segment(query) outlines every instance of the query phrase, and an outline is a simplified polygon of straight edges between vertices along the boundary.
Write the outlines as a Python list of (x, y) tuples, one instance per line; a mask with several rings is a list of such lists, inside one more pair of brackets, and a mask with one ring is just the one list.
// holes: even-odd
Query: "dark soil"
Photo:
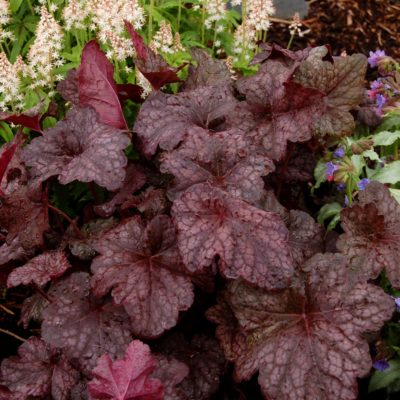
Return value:
[[(379, 48), (385, 50), (387, 54), (395, 58), (400, 58), (400, 0), (310, 0), (308, 16), (304, 19), (304, 28), (312, 30), (302, 38), (296, 38), (293, 43), (292, 49), (301, 48), (308, 44), (315, 45), (330, 44), (334, 55), (338, 55), (344, 51), (350, 54), (357, 52), (366, 54)], [(269, 41), (274, 41), (286, 47), (290, 36), (287, 24), (274, 23), (269, 33)]]

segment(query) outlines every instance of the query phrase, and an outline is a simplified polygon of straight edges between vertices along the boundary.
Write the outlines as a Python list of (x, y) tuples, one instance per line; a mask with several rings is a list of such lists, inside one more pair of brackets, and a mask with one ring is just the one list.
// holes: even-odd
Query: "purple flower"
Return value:
[(357, 183), (357, 185), (359, 189), (359, 190), (363, 191), (367, 188), (366, 187), (370, 182), (371, 181), (367, 178), (363, 178), (362, 180)]
[(379, 80), (376, 80), (370, 83), (370, 88), (373, 90), (377, 90), (382, 86), (382, 82), (378, 79)]
[(340, 167), (338, 165), (331, 161), (326, 163), (326, 174), (328, 182), (333, 180), (333, 176), (334, 172)]
[(387, 100), (386, 97), (381, 94), (377, 94), (376, 97), (376, 104), (380, 110), (381, 108), (382, 110), (382, 107), (386, 104)]
[(377, 67), (379, 59), (386, 56), (384, 50), (379, 50), (379, 49), (374, 52), (370, 51), (369, 54), (368, 62), (371, 68), (373, 68)]
[(399, 312), (400, 312), (400, 297), (395, 297), (394, 299), (396, 306), (396, 311)]
[(389, 366), (388, 362), (384, 359), (380, 359), (382, 360), (378, 360), (373, 363), (373, 367), (377, 370), (381, 372), (385, 371)]
[(343, 183), (339, 183), (337, 186), (337, 188), (340, 192), (341, 191), (345, 190), (346, 186), (346, 184), (342, 182)]
[(337, 148), (333, 154), (334, 157), (337, 158), (343, 158), (345, 154), (345, 151), (343, 147), (338, 147), (340, 148)]
[(344, 205), (346, 208), (349, 204), (349, 200), (347, 195), (345, 195), (344, 201)]

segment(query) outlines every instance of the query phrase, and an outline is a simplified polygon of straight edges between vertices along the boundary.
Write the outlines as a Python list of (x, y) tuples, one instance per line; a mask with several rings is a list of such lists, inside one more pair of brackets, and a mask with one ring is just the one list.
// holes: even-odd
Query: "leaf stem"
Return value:
[(348, 201), (348, 206), (351, 206), (352, 204), (352, 189), (351, 180), (349, 180), (346, 185), (346, 189)]
[(288, 43), (287, 48), (289, 50), (291, 46), (295, 35), (291, 35), (290, 39)]
[(15, 334), (14, 333), (4, 329), (0, 328), (0, 332), (8, 335), (13, 337), (18, 340), (24, 342), (27, 340)]
[(153, 23), (153, 16), (154, 4), (154, 0), (150, 0), (149, 18), (148, 33), (148, 43), (150, 43), (152, 37)]
[(14, 316), (15, 314), (15, 313), (6, 307), (4, 305), (0, 304), (0, 308), (2, 309), (7, 313)]
[(182, 5), (182, 0), (179, 0), (178, 5), (178, 15), (177, 28), (177, 32), (179, 32), (180, 28), (181, 15)]
[(60, 215), (68, 221), (72, 227), (74, 231), (80, 239), (84, 239), (84, 236), (78, 227), (73, 219), (72, 219), (65, 213), (61, 210), (54, 206), (50, 204), (48, 204), (48, 208)]

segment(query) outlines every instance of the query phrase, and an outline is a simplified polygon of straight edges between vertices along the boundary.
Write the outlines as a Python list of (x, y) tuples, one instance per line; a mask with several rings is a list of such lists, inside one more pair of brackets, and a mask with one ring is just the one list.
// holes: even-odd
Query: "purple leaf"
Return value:
[(320, 137), (327, 136), (341, 137), (353, 133), (355, 127), (355, 123), (353, 118), (349, 111), (354, 109), (364, 100), (364, 81), (367, 64), (367, 60), (365, 56), (361, 54), (355, 54), (351, 56), (343, 57), (335, 57), (333, 62), (323, 61), (328, 51), (326, 47), (318, 47), (311, 50), (309, 57), (296, 69), (294, 80), (307, 88), (312, 88), (324, 94), (322, 102), (326, 105), (323, 115), (314, 122), (313, 127), (314, 134)]
[(325, 398), (342, 400), (355, 399), (357, 395), (357, 378), (368, 374), (372, 365), (368, 344), (363, 336), (367, 332), (378, 332), (385, 320), (391, 319), (394, 307), (392, 299), (379, 287), (365, 283), (353, 284), (349, 278), (349, 270), (344, 256), (328, 253), (316, 255), (299, 268), (300, 275), (295, 285), (285, 290), (277, 292), (267, 292), (247, 285), (239, 281), (231, 283), (217, 305), (207, 312), (209, 318), (218, 324), (217, 335), (223, 347), (227, 358), (235, 363), (235, 378), (239, 381), (248, 379), (258, 370), (258, 381), (265, 397), (275, 399), (321, 399)]
[(288, 244), (288, 232), (282, 220), (277, 214), (260, 210), (239, 199), (234, 198), (222, 191), (205, 184), (200, 184), (192, 187), (182, 194), (173, 204), (172, 213), (178, 228), (178, 245), (185, 265), (191, 272), (200, 271), (211, 265), (215, 257), (219, 256), (219, 270), (226, 279), (236, 279), (240, 277), (253, 284), (271, 289), (277, 289), (287, 286), (294, 272)]
[(190, 91), (202, 87), (206, 87), (212, 85), (226, 85), (232, 83), (231, 74), (227, 67), (226, 62), (209, 56), (209, 54), (204, 50), (195, 48), (191, 50), (192, 58), (197, 64), (196, 68), (192, 65), (189, 66), (188, 76), (181, 88), (181, 91)]
[(121, 356), (124, 352), (131, 339), (129, 319), (123, 310), (108, 302), (99, 301), (90, 295), (90, 277), (88, 273), (80, 272), (71, 275), (67, 278), (55, 284), (50, 290), (48, 294), (52, 301), (43, 312), (42, 337), (49, 345), (62, 349), (68, 358), (75, 358), (79, 360), (82, 369), (87, 373), (95, 366), (97, 358), (106, 352), (113, 357)]
[(63, 251), (53, 251), (51, 252), (47, 252), (33, 258), (23, 266), (12, 271), (8, 277), (7, 284), (8, 289), (19, 285), (28, 285), (32, 283), (42, 286), (48, 282), (62, 276), (67, 269), (71, 267)]
[(132, 328), (135, 334), (146, 337), (154, 337), (159, 335), (176, 324), (178, 319), (179, 311), (187, 310), (193, 302), (193, 288), (189, 277), (185, 275), (185, 269), (176, 246), (175, 228), (168, 216), (157, 216), (145, 227), (139, 217), (134, 217), (124, 221), (118, 226), (106, 234), (95, 246), (100, 255), (94, 259), (91, 269), (94, 275), (92, 279), (92, 286), (96, 295), (103, 296), (111, 289), (113, 298), (116, 304), (122, 304), (132, 319)]
[(280, 160), (285, 153), (288, 140), (292, 142), (301, 142), (310, 139), (312, 134), (313, 124), (324, 111), (323, 94), (317, 90), (302, 86), (291, 79), (295, 68), (292, 64), (287, 65), (283, 60), (267, 60), (260, 68), (256, 75), (239, 80), (237, 84), (238, 90), (246, 96), (247, 107), (252, 113), (245, 119), (239, 113), (237, 120), (239, 126), (245, 124), (244, 130), (249, 130), (249, 135), (264, 146), (269, 156), (275, 160)]
[(377, 277), (384, 268), (389, 279), (395, 288), (400, 288), (400, 271), (397, 260), (400, 249), (399, 235), (400, 223), (400, 206), (383, 184), (376, 182), (370, 182), (365, 189), (359, 193), (358, 200), (353, 206), (342, 210), (341, 215), (341, 225), (344, 232), (337, 241), (337, 248), (349, 258), (352, 266), (362, 281)]
[(23, 303), (20, 316), (20, 320), (17, 323), (21, 324), (26, 330), (31, 320), (38, 322), (42, 322), (42, 313), (49, 303), (47, 299), (46, 299), (40, 294), (36, 293), (30, 297), (26, 298)]
[(136, 55), (134, 58), (135, 65), (151, 84), (154, 90), (158, 91), (163, 86), (169, 83), (180, 82), (180, 78), (176, 74), (184, 65), (177, 69), (169, 66), (163, 58), (148, 47), (144, 42), (142, 37), (136, 32), (131, 24), (127, 21), (125, 21), (125, 26), (129, 33), (136, 51)]
[(93, 107), (99, 115), (100, 122), (118, 129), (127, 129), (127, 126), (119, 99), (118, 94), (118, 89), (113, 77), (114, 73), (114, 67), (102, 51), (96, 41), (92, 40), (85, 45), (82, 53), (80, 66), (78, 70), (79, 92), (79, 100), (81, 105), (89, 105)]
[(71, 102), (75, 106), (79, 106), (79, 69), (74, 68), (67, 72), (66, 78), (57, 84), (57, 90), (62, 96), (65, 100)]
[(21, 125), (32, 130), (37, 132), (42, 133), (42, 128), (41, 130), (40, 122), (41, 116), (38, 114), (34, 115), (20, 114), (11, 114), (3, 112), (0, 112), (0, 121), (4, 121), (12, 123), (16, 125)]
[(130, 139), (123, 132), (112, 127), (98, 122), (96, 111), (89, 107), (75, 108), (69, 111), (64, 120), (60, 121), (53, 128), (47, 129), (42, 137), (35, 138), (24, 150), (23, 158), (27, 165), (32, 167), (42, 182), (52, 176), (58, 175), (60, 183), (66, 184), (76, 180), (83, 182), (94, 182), (112, 191), (121, 187), (125, 177), (125, 168), (127, 164), (127, 159), (123, 151), (130, 143)]
[(118, 95), (120, 100), (120, 101), (131, 100), (136, 103), (143, 103), (144, 99), (142, 98), (143, 88), (142, 89), (139, 85), (133, 84), (117, 84)]
[(261, 177), (269, 174), (274, 168), (272, 161), (246, 139), (241, 132), (233, 129), (228, 131), (212, 134), (199, 128), (192, 128), (190, 135), (192, 139), (187, 141), (177, 150), (163, 155), (160, 171), (174, 174), (175, 178), (173, 189), (169, 193), (171, 198), (175, 198), (180, 193), (195, 184), (207, 182), (228, 192), (233, 196), (247, 201), (251, 203), (256, 202), (261, 197), (264, 183)]
[(98, 359), (96, 367), (92, 372), (93, 378), (88, 384), (89, 392), (92, 400), (164, 400), (164, 391), (162, 382), (158, 379), (152, 378), (151, 374), (154, 370), (156, 366), (156, 361), (151, 354), (150, 348), (139, 340), (134, 340), (129, 345), (123, 358), (113, 362), (110, 356), (107, 353)]
[[(158, 146), (165, 150), (172, 150), (191, 133), (192, 128), (199, 127), (205, 130), (221, 131), (226, 129), (225, 118), (231, 113), (238, 102), (234, 97), (230, 88), (226, 86), (216, 86), (212, 87), (204, 87), (194, 90), (173, 95), (165, 94), (161, 92), (154, 92), (148, 97), (141, 108), (135, 123), (134, 130), (138, 135), (142, 143), (143, 150), (146, 156), (152, 156), (156, 151)], [(195, 129), (195, 133), (200, 132)]]
[(74, 384), (78, 381), (80, 374), (72, 367), (64, 356), (57, 350), (53, 350), (41, 340), (35, 337), (31, 337), (18, 348), (18, 356), (14, 356), (4, 360), (1, 365), (2, 383), (8, 387), (18, 399), (24, 399), (36, 396), (43, 398), (49, 395), (55, 400), (69, 400), (69, 392)]

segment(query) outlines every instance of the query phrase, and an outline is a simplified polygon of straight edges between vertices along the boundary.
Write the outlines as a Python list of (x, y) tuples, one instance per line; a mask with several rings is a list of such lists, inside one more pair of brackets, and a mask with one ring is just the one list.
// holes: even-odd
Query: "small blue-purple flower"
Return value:
[(388, 367), (389, 369), (389, 364), (386, 359), (381, 359), (379, 360), (378, 360), (373, 363), (373, 367), (377, 370), (381, 372), (385, 371)]
[(370, 83), (370, 88), (373, 90), (377, 90), (382, 87), (382, 83), (379, 79), (377, 80), (376, 80)]
[(333, 180), (333, 175), (335, 171), (339, 168), (339, 165), (335, 164), (335, 163), (331, 161), (326, 163), (326, 174), (328, 182)]
[(345, 190), (346, 186), (346, 184), (342, 182), (338, 184), (337, 187), (338, 191), (342, 191)]
[(357, 184), (358, 187), (360, 191), (364, 191), (366, 188), (366, 187), (370, 182), (370, 180), (368, 178), (364, 178), (360, 180)]
[(347, 195), (345, 195), (344, 202), (344, 206), (347, 207), (348, 207), (349, 203), (349, 200)]
[(387, 100), (387, 99), (384, 95), (380, 94), (377, 94), (376, 97), (376, 104), (379, 109), (382, 109), (385, 104), (386, 104)]
[(384, 50), (379, 50), (379, 49), (374, 52), (370, 51), (369, 53), (368, 62), (371, 68), (373, 68), (377, 67), (379, 59), (382, 57), (385, 57), (386, 55)]
[(396, 311), (399, 312), (400, 312), (400, 297), (395, 297), (394, 299), (396, 307)]
[(342, 147), (337, 148), (334, 152), (333, 155), (336, 158), (343, 158), (345, 154), (345, 149)]

